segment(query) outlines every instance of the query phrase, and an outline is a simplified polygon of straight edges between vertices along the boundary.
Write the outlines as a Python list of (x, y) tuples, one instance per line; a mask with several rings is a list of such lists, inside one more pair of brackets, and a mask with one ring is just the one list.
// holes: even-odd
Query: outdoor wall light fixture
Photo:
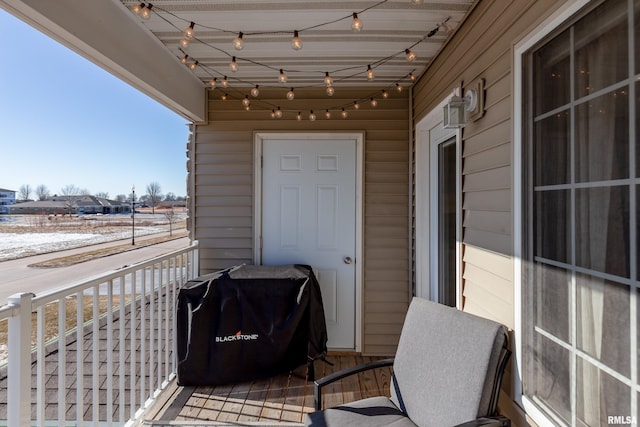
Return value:
[(478, 103), (478, 92), (474, 89), (469, 89), (463, 97), (458, 96), (456, 95), (452, 96), (448, 103), (443, 108), (444, 111), (443, 126), (448, 129), (455, 128), (463, 128), (467, 123), (467, 112), (475, 111)]

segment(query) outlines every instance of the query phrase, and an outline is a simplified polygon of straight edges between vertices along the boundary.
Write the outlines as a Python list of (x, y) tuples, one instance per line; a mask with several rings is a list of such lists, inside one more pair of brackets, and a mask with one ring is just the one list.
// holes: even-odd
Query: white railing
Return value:
[(176, 369), (175, 336), (175, 312), (178, 289), (198, 274), (198, 250), (196, 241), (188, 247), (117, 271), (107, 273), (41, 296), (25, 293), (12, 296), (6, 306), (0, 308), (0, 334), (7, 331), (8, 360), (0, 369), (0, 394), (7, 392), (6, 411), (0, 403), (0, 425), (17, 426), (34, 426), (132, 425), (138, 419), (175, 376)]

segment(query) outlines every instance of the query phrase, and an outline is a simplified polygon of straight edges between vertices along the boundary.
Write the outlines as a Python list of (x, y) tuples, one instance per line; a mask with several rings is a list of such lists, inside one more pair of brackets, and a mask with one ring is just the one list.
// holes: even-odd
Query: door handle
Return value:
[(345, 264), (351, 264), (353, 263), (353, 259), (349, 257), (345, 257), (343, 261), (344, 261)]

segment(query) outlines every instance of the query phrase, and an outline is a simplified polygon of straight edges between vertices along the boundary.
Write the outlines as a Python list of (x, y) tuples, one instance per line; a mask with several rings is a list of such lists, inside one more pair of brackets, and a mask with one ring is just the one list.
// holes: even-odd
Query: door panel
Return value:
[(299, 263), (311, 265), (319, 281), (322, 293), (330, 348), (355, 349), (355, 264), (345, 262), (346, 258), (355, 259), (356, 228), (356, 140), (282, 140), (268, 139), (263, 141), (262, 204), (262, 264), (269, 265)]

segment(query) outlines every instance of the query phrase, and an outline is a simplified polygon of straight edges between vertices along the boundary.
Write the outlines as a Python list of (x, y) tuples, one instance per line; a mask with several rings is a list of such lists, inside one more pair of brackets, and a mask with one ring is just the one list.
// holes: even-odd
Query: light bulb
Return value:
[(139, 15), (142, 9), (146, 7), (144, 3), (140, 3), (132, 6), (131, 9), (136, 15)]
[(324, 80), (325, 85), (328, 86), (332, 86), (333, 82), (333, 78), (329, 75), (329, 72), (326, 72)]
[(248, 95), (245, 95), (245, 97), (242, 101), (242, 105), (245, 107), (251, 106), (250, 105), (250, 101)]
[(374, 72), (370, 65), (368, 65), (367, 72), (367, 78), (369, 81), (373, 81), (375, 76), (374, 77)]
[(412, 3), (415, 5), (419, 5), (423, 3), (423, 0), (412, 0)]
[(385, 99), (387, 99), (389, 95), (388, 96), (388, 92), (385, 91), (387, 90), (382, 90), (382, 97)]
[(358, 110), (360, 107), (359, 103), (356, 101), (355, 100), (353, 106), (355, 110)]
[(179, 43), (181, 48), (186, 49), (188, 48), (190, 43), (189, 39), (185, 37), (186, 38), (182, 38)]
[(375, 98), (371, 98), (370, 101), (370, 105), (375, 108), (376, 106), (377, 108), (378, 103), (376, 99)]
[(221, 84), (223, 85), (221, 86), (225, 88), (228, 87), (228, 83), (227, 76), (224, 76)]
[(328, 96), (332, 96), (335, 92), (335, 90), (333, 86), (327, 86), (326, 91), (326, 92)]
[(348, 115), (348, 112), (343, 108), (342, 107), (341, 116), (344, 119), (346, 119)]
[(411, 72), (409, 74), (409, 78), (411, 81), (415, 81), (416, 80), (416, 76)]
[(302, 116), (300, 112), (299, 111), (296, 117), (298, 121), (302, 120)]
[(229, 69), (230, 68), (232, 72), (234, 72), (238, 71), (238, 66), (235, 55), (234, 57), (233, 55), (232, 60), (229, 65)]
[(300, 38), (297, 30), (294, 31), (294, 36), (291, 43), (294, 50), (299, 50), (301, 49), (303, 44), (301, 39)]
[(148, 5), (140, 10), (140, 15), (142, 19), (147, 20), (150, 18), (151, 14), (151, 10), (153, 6), (150, 2)]
[(282, 118), (283, 114), (283, 113), (280, 108), (281, 107), (277, 107), (277, 110), (276, 108), (275, 115), (277, 119)]
[(233, 40), (233, 45), (236, 50), (242, 50), (244, 47), (243, 34), (241, 31), (238, 35), (238, 37)]
[(311, 110), (309, 115), (309, 119), (310, 121), (314, 121), (316, 120), (316, 116), (314, 112), (312, 111), (314, 110)]
[(250, 105), (248, 105), (244, 107), (246, 111), (250, 111)]
[(325, 113), (325, 115), (326, 119), (330, 119), (331, 117), (331, 112), (327, 109)]
[(396, 88), (398, 92), (402, 92), (403, 88), (399, 83), (396, 83)]
[(275, 110), (272, 109), (271, 116), (272, 119), (275, 119), (276, 117)]
[(186, 64), (188, 60), (188, 55), (185, 54), (181, 59), (180, 58), (181, 63)]
[(257, 85), (253, 88), (252, 88), (250, 92), (252, 97), (254, 97), (254, 98), (259, 96), (259, 86)]
[(286, 83), (287, 81), (287, 77), (283, 70), (284, 69), (280, 69), (279, 80), (280, 83)]
[(217, 84), (217, 78), (214, 77), (209, 83), (212, 88), (215, 88)]
[(189, 28), (188, 26), (184, 31), (185, 37), (189, 38), (189, 39), (193, 37), (194, 32), (194, 28), (195, 24), (194, 22), (190, 22)]
[(287, 92), (286, 97), (289, 100), (293, 100), (295, 98), (294, 89), (295, 88), (291, 88), (291, 90)]
[(357, 31), (361, 31), (363, 27), (362, 21), (359, 19), (357, 13), (354, 12), (353, 14), (352, 25), (352, 30)]
[(416, 58), (416, 54), (414, 51), (407, 49), (405, 49), (405, 54), (407, 61), (411, 62), (415, 60)]
[(196, 61), (192, 63), (189, 66), (189, 67), (191, 70), (195, 70), (199, 63), (197, 62), (199, 61)]
[(221, 100), (225, 101), (226, 99), (227, 101), (228, 96), (228, 95), (229, 94), (225, 93), (221, 95)]

